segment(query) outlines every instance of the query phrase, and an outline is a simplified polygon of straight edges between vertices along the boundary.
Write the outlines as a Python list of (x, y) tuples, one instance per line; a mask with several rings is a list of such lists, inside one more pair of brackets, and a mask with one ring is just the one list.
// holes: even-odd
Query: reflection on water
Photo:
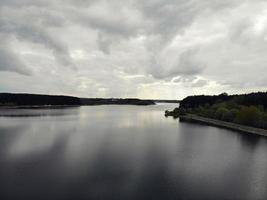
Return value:
[(68, 106), (68, 107), (61, 106), (63, 107), (50, 107), (52, 108), (46, 107), (40, 107), (26, 108), (12, 109), (0, 108), (0, 117), (36, 117), (53, 116), (72, 115), (77, 115), (79, 110), (79, 107), (71, 106), (73, 107)]
[[(48, 110), (15, 110), (17, 117), (0, 117), (0, 199), (92, 199), (218, 199), (263, 200), (267, 199), (267, 142), (265, 138), (246, 135), (222, 129), (195, 124), (181, 123), (176, 120), (164, 117), (164, 110), (175, 106), (170, 105), (142, 106), (95, 106)], [(30, 117), (20, 117), (29, 114)]]

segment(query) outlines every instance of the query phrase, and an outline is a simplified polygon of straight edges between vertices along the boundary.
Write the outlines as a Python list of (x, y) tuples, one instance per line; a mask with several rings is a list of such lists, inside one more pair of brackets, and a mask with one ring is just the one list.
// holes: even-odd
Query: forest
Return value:
[(152, 100), (145, 100), (133, 98), (124, 98), (126, 99), (120, 98), (80, 98), (71, 96), (53, 95), (30, 94), (26, 94), (22, 93), (18, 94), (14, 93), (0, 93), (0, 106), (3, 107), (26, 106), (42, 106), (46, 105), (59, 106), (57, 105), (64, 106), (73, 106), (73, 105), (77, 106), (86, 105), (108, 105), (112, 104), (125, 105), (152, 105), (156, 103)]
[(259, 92), (255, 93), (246, 94), (238, 95), (229, 95), (225, 93), (219, 95), (209, 96), (202, 95), (196, 96), (190, 96), (184, 99), (180, 103), (180, 107), (171, 112), (167, 112), (166, 115), (170, 115), (177, 116), (185, 114), (193, 114), (209, 118), (218, 119), (224, 121), (260, 128), (267, 129), (267, 92)]

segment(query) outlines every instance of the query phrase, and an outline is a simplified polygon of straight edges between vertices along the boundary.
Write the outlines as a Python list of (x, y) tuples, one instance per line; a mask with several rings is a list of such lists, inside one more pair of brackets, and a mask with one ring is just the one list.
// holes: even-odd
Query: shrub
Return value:
[(244, 106), (238, 111), (236, 119), (238, 123), (239, 123), (247, 125), (256, 125), (260, 118), (261, 112), (260, 114), (260, 110), (257, 107), (253, 106), (248, 106), (250, 107)]
[(216, 111), (215, 114), (215, 118), (219, 119), (223, 119), (223, 117), (228, 115), (229, 111), (227, 108), (223, 107), (219, 107)]

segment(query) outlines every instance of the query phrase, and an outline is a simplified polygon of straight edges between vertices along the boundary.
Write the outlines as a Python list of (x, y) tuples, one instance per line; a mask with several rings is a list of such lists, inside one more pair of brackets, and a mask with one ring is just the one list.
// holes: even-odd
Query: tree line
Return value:
[(152, 105), (156, 103), (152, 100), (144, 100), (133, 98), (128, 98), (124, 99), (118, 98), (81, 98), (69, 96), (50, 95), (30, 94), (20, 94), (4, 93), (0, 93), (0, 106), (32, 106), (53, 105), (69, 105), (73, 106), (73, 105), (77, 106), (82, 105), (105, 105), (109, 104), (128, 105)]
[(258, 92), (256, 93), (245, 94), (239, 95), (228, 95), (225, 93), (219, 95), (209, 96), (202, 95), (196, 96), (190, 96), (181, 101), (179, 109), (176, 109), (176, 115), (189, 113), (190, 114), (196, 114), (200, 116), (217, 119), (225, 121), (261, 128), (267, 129), (267, 92)]

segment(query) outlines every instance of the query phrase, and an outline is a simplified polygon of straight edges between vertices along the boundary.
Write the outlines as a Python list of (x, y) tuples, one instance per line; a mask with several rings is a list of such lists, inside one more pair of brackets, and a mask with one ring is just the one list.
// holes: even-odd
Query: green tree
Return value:
[(220, 107), (216, 110), (215, 114), (215, 118), (225, 120), (222, 118), (226, 118), (229, 113), (230, 113), (228, 109), (224, 107)]
[(240, 110), (238, 111), (236, 119), (237, 122), (243, 124), (248, 125), (255, 126), (260, 118), (260, 116), (261, 114), (259, 109), (255, 106), (242, 106)]

